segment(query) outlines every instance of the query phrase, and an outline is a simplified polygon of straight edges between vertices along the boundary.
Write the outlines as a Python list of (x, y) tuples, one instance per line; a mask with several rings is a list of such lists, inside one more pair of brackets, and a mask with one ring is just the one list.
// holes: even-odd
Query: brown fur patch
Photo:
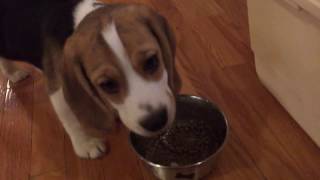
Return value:
[[(170, 86), (174, 91), (173, 81), (178, 77), (172, 77), (177, 75), (174, 66), (174, 51), (175, 47), (173, 38), (168, 36), (168, 32), (171, 37), (172, 34), (156, 13), (145, 7), (140, 5), (118, 5), (109, 5), (103, 8), (100, 8), (89, 14), (79, 25), (77, 29), (67, 42), (63, 52), (64, 61), (56, 61), (49, 57), (46, 64), (47, 68), (47, 76), (52, 84), (50, 89), (56, 89), (63, 84), (64, 91), (66, 95), (66, 99), (76, 115), (82, 123), (100, 129), (110, 128), (117, 114), (110, 104), (110, 101), (117, 103), (123, 103), (128, 93), (127, 81), (123, 71), (119, 65), (119, 61), (103, 39), (101, 34), (102, 30), (108, 26), (112, 20), (115, 22), (119, 35), (124, 45), (132, 65), (137, 72), (148, 81), (156, 81), (160, 79), (164, 69), (168, 71)], [(156, 54), (160, 61), (160, 69), (154, 75), (150, 76), (146, 75), (142, 69), (144, 61), (150, 56), (150, 52)], [(111, 78), (116, 80), (120, 83), (121, 89), (119, 94), (115, 95), (110, 95), (106, 93), (99, 87), (99, 82), (105, 78)], [(57, 49), (57, 55), (47, 54), (55, 59), (62, 59), (61, 53)], [(53, 66), (53, 63), (60, 62)]]

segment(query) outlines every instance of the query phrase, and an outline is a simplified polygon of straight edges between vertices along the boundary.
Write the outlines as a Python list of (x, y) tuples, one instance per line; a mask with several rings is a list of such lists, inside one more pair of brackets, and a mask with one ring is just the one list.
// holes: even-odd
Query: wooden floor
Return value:
[[(235, 180), (258, 180), (262, 179), (279, 180), (320, 180), (320, 151), (269, 92), (262, 86), (254, 70), (253, 55), (250, 49), (246, 2), (245, 0), (139, 0), (155, 8), (169, 19), (177, 34), (178, 46), (177, 63), (178, 69), (183, 79), (183, 93), (198, 95), (208, 98), (217, 103), (225, 112), (230, 122), (231, 130), (227, 145), (217, 161), (212, 174), (208, 179)], [(68, 138), (64, 132), (55, 115), (44, 91), (44, 83), (39, 73), (34, 72), (33, 78), (19, 84), (12, 88), (4, 78), (0, 76), (0, 180), (64, 180), (148, 180), (153, 178), (142, 166), (130, 149), (127, 140), (127, 131), (123, 128), (108, 136), (112, 149), (109, 155), (99, 160), (81, 160), (75, 156)]]

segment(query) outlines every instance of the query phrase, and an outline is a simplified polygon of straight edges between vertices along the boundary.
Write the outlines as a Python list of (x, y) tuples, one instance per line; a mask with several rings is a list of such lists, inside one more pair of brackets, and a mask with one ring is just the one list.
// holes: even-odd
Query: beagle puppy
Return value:
[(153, 10), (142, 5), (132, 4), (104, 4), (91, 0), (35, 0), (31, 1), (15, 0), (5, 0), (0, 2), (0, 70), (11, 82), (16, 83), (28, 77), (28, 72), (15, 66), (11, 60), (18, 59), (26, 60), (42, 70), (47, 80), (47, 87), (51, 102), (58, 117), (69, 136), (76, 154), (83, 158), (96, 158), (105, 153), (106, 147), (104, 140), (87, 132), (86, 127), (106, 130), (112, 128), (114, 122), (117, 117), (132, 131), (143, 136), (153, 136), (163, 131), (171, 125), (175, 117), (175, 96), (181, 86), (180, 79), (175, 68), (175, 38), (166, 20)]

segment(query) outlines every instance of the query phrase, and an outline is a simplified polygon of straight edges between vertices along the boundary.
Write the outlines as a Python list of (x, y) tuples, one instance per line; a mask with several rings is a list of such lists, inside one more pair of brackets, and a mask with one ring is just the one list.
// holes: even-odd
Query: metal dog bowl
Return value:
[(168, 131), (156, 137), (150, 138), (142, 137), (133, 133), (130, 134), (130, 141), (134, 150), (145, 165), (156, 177), (162, 180), (193, 180), (202, 178), (209, 174), (212, 170), (216, 155), (221, 151), (226, 141), (228, 130), (228, 125), (224, 115), (216, 106), (207, 100), (195, 96), (181, 95), (177, 97), (177, 104), (176, 121)]

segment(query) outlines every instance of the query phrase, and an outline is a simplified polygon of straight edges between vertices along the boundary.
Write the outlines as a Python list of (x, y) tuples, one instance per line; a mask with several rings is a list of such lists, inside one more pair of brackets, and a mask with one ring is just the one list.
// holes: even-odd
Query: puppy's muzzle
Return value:
[(159, 131), (159, 130), (163, 129), (166, 125), (168, 121), (168, 112), (166, 108), (163, 107), (155, 111), (151, 112), (152, 113), (145, 118), (145, 119), (140, 122), (141, 126), (148, 131), (153, 132)]

